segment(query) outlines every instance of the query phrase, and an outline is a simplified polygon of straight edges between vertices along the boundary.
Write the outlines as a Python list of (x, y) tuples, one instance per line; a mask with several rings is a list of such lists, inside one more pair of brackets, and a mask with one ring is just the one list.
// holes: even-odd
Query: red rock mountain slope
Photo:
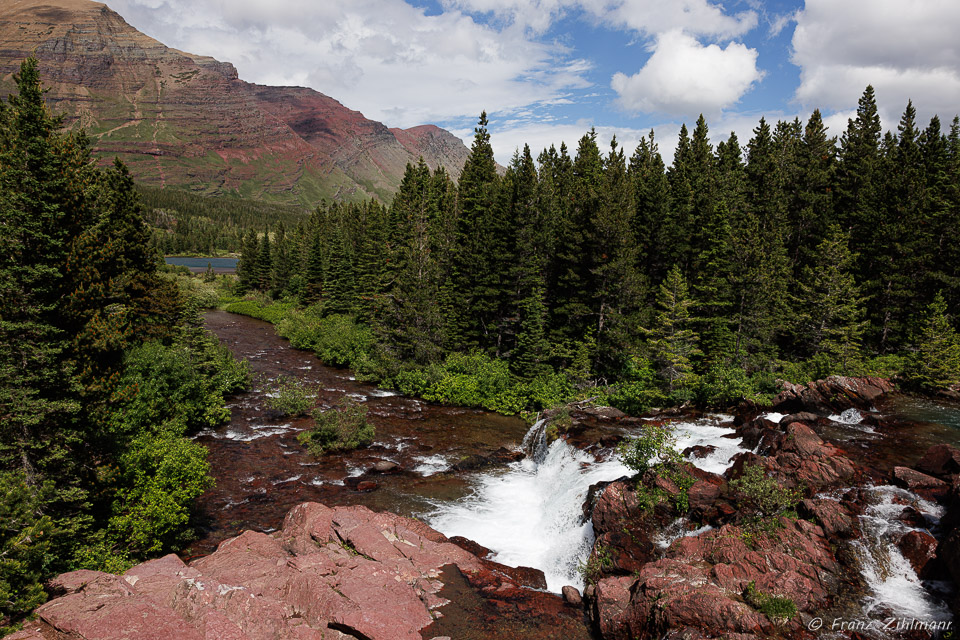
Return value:
[(388, 200), (398, 186), (406, 165), (422, 156), (431, 167), (442, 165), (456, 178), (469, 152), (459, 139), (432, 124), (406, 129), (390, 129), (316, 91), (297, 87), (269, 87), (241, 81), (232, 64), (172, 49), (134, 29), (106, 5), (88, 0), (1, 0), (0, 5), (0, 96), (13, 90), (13, 75), (23, 58), (33, 54), (38, 58), (51, 109), (66, 115), (66, 125), (86, 127), (96, 153), (107, 163), (116, 155), (126, 162), (139, 180), (150, 185), (183, 187), (207, 193), (231, 193), (270, 200), (312, 204), (322, 197), (355, 200), (373, 195)]

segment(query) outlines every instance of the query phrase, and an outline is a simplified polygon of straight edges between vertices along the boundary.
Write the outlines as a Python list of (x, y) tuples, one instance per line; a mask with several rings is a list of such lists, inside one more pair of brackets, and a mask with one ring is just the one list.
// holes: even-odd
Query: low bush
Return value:
[(302, 432), (297, 439), (305, 445), (312, 455), (319, 457), (329, 452), (349, 450), (367, 446), (372, 443), (375, 436), (374, 426), (367, 421), (367, 407), (346, 396), (334, 407), (327, 410), (315, 410), (313, 414), (316, 423), (313, 429)]
[(755, 581), (751, 581), (747, 586), (744, 593), (744, 598), (749, 605), (772, 620), (777, 621), (784, 621), (792, 619), (797, 613), (797, 607), (793, 600), (789, 598), (770, 595), (758, 590), (756, 586)]
[(735, 496), (741, 517), (750, 525), (773, 526), (777, 517), (782, 515), (795, 516), (795, 509), (802, 497), (801, 492), (794, 489), (788, 489), (780, 485), (776, 479), (767, 475), (763, 466), (747, 464), (743, 468), (741, 476), (730, 481), (729, 485)]
[(316, 395), (307, 389), (305, 384), (296, 378), (285, 376), (279, 376), (269, 390), (266, 400), (267, 407), (283, 416), (297, 416), (306, 414), (314, 403)]

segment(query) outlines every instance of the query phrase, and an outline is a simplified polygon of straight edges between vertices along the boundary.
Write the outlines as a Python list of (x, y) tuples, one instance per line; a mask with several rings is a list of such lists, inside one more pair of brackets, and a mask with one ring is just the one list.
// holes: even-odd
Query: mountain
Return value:
[(30, 54), (37, 56), (51, 109), (66, 116), (65, 125), (85, 127), (97, 155), (106, 163), (119, 155), (139, 181), (152, 186), (185, 188), (207, 194), (233, 194), (280, 202), (316, 203), (320, 198), (354, 200), (374, 196), (387, 201), (398, 187), (406, 165), (422, 156), (431, 167), (442, 165), (457, 178), (469, 152), (459, 139), (439, 127), (427, 125), (406, 129), (391, 129), (343, 106), (333, 98), (308, 88), (263, 86), (240, 80), (233, 64), (172, 49), (134, 29), (106, 5), (88, 0), (1, 0), (0, 5), (0, 95), (5, 96), (14, 89), (13, 74)]

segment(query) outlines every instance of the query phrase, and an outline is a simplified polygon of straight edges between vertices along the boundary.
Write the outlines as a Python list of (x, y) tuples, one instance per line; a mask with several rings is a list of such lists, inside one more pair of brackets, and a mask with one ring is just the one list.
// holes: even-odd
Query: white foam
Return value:
[(370, 396), (379, 398), (386, 397), (390, 397), (399, 395), (399, 393), (395, 391), (377, 388), (370, 391), (369, 394)]
[(948, 609), (927, 590), (910, 563), (896, 546), (896, 542), (902, 535), (914, 529), (897, 519), (907, 504), (911, 504), (927, 517), (933, 524), (944, 514), (942, 508), (903, 489), (890, 486), (867, 487), (874, 501), (859, 518), (863, 537), (854, 542), (861, 565), (861, 572), (870, 592), (864, 602), (864, 613), (885, 616), (891, 613), (900, 618), (912, 618), (925, 621), (951, 620), (952, 616)]
[(760, 417), (772, 421), (770, 422), (778, 423), (788, 414), (785, 414), (774, 412), (769, 412), (760, 416)]
[(433, 455), (429, 456), (418, 456), (413, 459), (418, 463), (412, 470), (422, 476), (427, 477), (447, 470), (450, 466), (448, 461), (443, 455)]
[(633, 473), (616, 458), (599, 463), (590, 455), (571, 447), (560, 439), (551, 444), (540, 465), (528, 459), (513, 463), (502, 473), (481, 475), (472, 494), (454, 503), (440, 506), (428, 519), (430, 525), (447, 535), (462, 535), (496, 552), (493, 559), (507, 565), (535, 567), (544, 572), (549, 590), (557, 592), (565, 585), (583, 586), (582, 577), (577, 570), (578, 563), (589, 553), (594, 537), (591, 522), (582, 522), (582, 505), (590, 484), (611, 480)]
[(701, 459), (691, 456), (687, 458), (693, 465), (701, 469), (712, 473), (721, 474), (731, 466), (733, 457), (740, 453), (749, 451), (741, 446), (741, 439), (725, 437), (735, 433), (735, 429), (703, 421), (685, 421), (669, 423), (676, 442), (675, 447), (679, 452), (693, 446), (715, 447), (713, 451)]

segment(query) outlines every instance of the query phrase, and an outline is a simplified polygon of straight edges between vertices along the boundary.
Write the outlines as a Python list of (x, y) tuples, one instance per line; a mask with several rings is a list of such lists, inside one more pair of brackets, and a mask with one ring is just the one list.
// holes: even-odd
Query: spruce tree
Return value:
[(848, 245), (848, 235), (836, 225), (832, 225), (815, 252), (813, 265), (805, 267), (799, 285), (798, 330), (800, 340), (805, 344), (809, 357), (826, 359), (820, 366), (832, 372), (844, 374), (854, 373), (861, 358), (861, 338), (864, 327), (863, 299), (853, 276), (855, 255), (850, 252)]
[(925, 323), (917, 341), (916, 349), (909, 359), (903, 375), (910, 385), (925, 391), (936, 391), (960, 382), (960, 336), (952, 325), (943, 296), (938, 291), (933, 301), (927, 308)]
[(698, 347), (699, 336), (693, 328), (695, 319), (691, 317), (691, 310), (695, 305), (694, 300), (690, 298), (686, 281), (678, 266), (674, 266), (660, 286), (657, 302), (658, 309), (652, 329), (646, 331), (647, 346), (656, 365), (660, 376), (665, 381), (668, 392), (672, 393), (690, 382), (693, 376), (693, 359), (700, 354)]

